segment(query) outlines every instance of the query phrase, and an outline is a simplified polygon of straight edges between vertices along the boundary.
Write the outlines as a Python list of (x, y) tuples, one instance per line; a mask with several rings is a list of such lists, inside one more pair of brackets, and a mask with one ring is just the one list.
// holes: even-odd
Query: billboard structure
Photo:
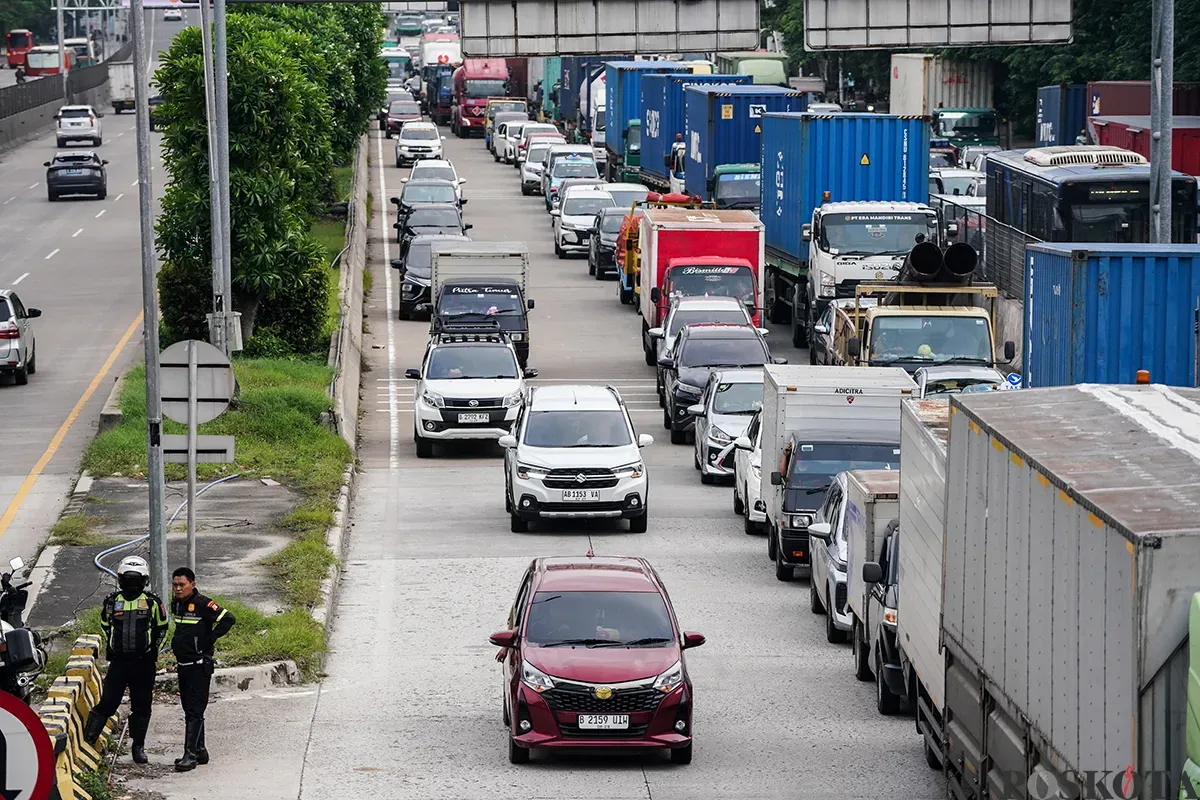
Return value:
[(758, 49), (760, 33), (760, 0), (461, 0), (461, 44), (465, 57), (498, 57), (552, 55), (598, 55), (610, 53), (653, 54), (657, 53), (702, 52)]
[(939, 46), (950, 47), (1068, 43), (1073, 39), (1072, 0), (804, 0), (805, 49), (811, 51), (839, 49), (887, 49)]

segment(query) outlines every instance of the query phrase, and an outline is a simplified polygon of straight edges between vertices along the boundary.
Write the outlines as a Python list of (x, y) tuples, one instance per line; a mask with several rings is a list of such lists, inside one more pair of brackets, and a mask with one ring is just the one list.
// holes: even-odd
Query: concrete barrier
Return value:
[(84, 635), (75, 640), (64, 675), (57, 678), (47, 692), (47, 698), (39, 710), (39, 716), (55, 744), (56, 774), (50, 800), (91, 800), (90, 795), (79, 786), (75, 776), (82, 772), (94, 772), (99, 768), (107, 742), (119, 729), (119, 718), (115, 715), (109, 719), (95, 747), (82, 740), (87, 717), (101, 696), (103, 680), (99, 664), (102, 641), (98, 635)]
[(363, 313), (363, 276), (367, 255), (367, 231), (370, 221), (367, 217), (366, 202), (369, 181), (367, 167), (368, 137), (364, 136), (356, 149), (346, 231), (346, 250), (340, 262), (339, 298), (342, 322), (332, 338), (328, 362), (336, 373), (331, 389), (335, 425), (338, 432), (351, 448), (356, 448), (358, 413), (358, 400), (361, 382)]

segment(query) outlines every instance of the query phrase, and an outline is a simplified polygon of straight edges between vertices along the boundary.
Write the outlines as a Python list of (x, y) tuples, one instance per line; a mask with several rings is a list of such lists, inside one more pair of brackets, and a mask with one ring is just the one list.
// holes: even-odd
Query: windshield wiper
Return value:
[(626, 642), (621, 642), (622, 645), (627, 646), (636, 646), (652, 644), (667, 643), (672, 642), (674, 639), (667, 637), (647, 637)]
[(623, 446), (624, 445), (610, 444), (602, 444), (582, 443), (580, 444), (566, 445), (563, 449), (582, 448), (610, 448)]
[(824, 486), (816, 487), (806, 490), (806, 494), (809, 495), (815, 494), (820, 492), (824, 492), (828, 490), (831, 484), (825, 484)]
[(990, 359), (983, 357), (960, 356), (956, 356), (947, 359), (936, 361), (935, 364), (940, 365), (960, 363), (965, 363), (986, 364), (990, 363)]
[(622, 643), (609, 640), (590, 638), (581, 638), (579, 639), (569, 639), (553, 642), (540, 644), (541, 647), (576, 646), (599, 646), (601, 645), (614, 646), (620, 645)]

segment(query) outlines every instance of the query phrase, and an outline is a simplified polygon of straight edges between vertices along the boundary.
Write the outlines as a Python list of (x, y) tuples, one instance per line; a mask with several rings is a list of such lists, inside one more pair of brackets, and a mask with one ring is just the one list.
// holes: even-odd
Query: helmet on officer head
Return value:
[(118, 575), (123, 575), (131, 573), (135, 573), (147, 579), (149, 578), (150, 574), (147, 562), (142, 558), (138, 556), (131, 556), (122, 560), (119, 565), (117, 571)]
[(133, 600), (145, 590), (149, 582), (150, 573), (147, 563), (143, 558), (136, 556), (131, 556), (122, 560), (117, 568), (118, 584), (123, 595), (128, 599)]

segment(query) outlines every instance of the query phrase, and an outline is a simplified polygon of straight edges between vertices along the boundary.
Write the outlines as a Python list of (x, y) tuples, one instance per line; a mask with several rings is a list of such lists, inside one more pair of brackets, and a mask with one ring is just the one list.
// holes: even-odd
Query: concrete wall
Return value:
[[(0, 119), (0, 151), (8, 150), (30, 139), (49, 133), (55, 125), (54, 117), (60, 107), (68, 103), (61, 100), (57, 100), (52, 102)], [(108, 81), (95, 88), (77, 93), (70, 103), (91, 105), (98, 111), (107, 116), (112, 114)], [(49, 76), (38, 80), (59, 80), (58, 76)]]
[(336, 371), (332, 392), (335, 420), (338, 432), (351, 448), (356, 447), (362, 356), (363, 307), (363, 272), (367, 262), (367, 231), (370, 221), (367, 217), (366, 202), (369, 181), (367, 164), (368, 138), (364, 135), (356, 152), (347, 224), (347, 248), (340, 263), (340, 283), (341, 325), (332, 338), (328, 362)]

